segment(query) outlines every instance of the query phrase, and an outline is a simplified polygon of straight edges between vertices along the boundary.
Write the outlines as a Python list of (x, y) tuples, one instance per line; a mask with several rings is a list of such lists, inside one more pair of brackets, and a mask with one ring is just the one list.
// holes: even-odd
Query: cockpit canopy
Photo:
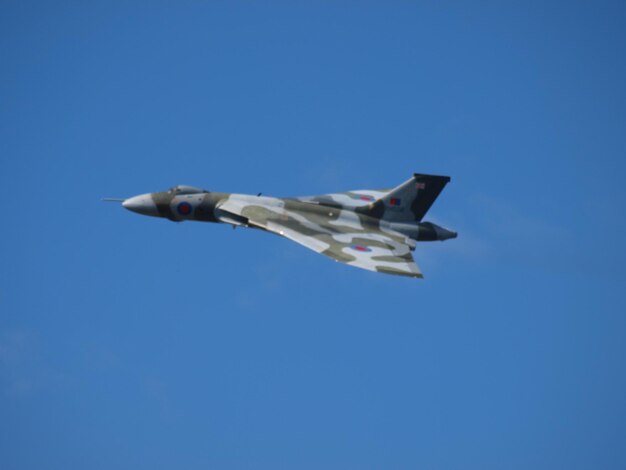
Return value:
[(194, 194), (201, 193), (207, 193), (209, 192), (203, 189), (191, 186), (185, 185), (179, 185), (169, 189), (169, 192), (176, 195)]

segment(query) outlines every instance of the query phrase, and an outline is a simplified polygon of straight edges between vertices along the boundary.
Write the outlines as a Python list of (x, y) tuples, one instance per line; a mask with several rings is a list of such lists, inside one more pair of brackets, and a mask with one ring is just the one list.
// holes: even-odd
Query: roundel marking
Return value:
[(356, 245), (351, 245), (351, 248), (354, 250), (362, 252), (371, 252), (372, 250), (366, 246), (358, 245), (354, 244)]
[(177, 207), (177, 211), (182, 215), (189, 215), (192, 211), (192, 205), (187, 202), (180, 202)]
[(364, 201), (368, 201), (370, 202), (375, 200), (372, 196), (364, 195), (363, 195), (359, 197), (359, 199)]

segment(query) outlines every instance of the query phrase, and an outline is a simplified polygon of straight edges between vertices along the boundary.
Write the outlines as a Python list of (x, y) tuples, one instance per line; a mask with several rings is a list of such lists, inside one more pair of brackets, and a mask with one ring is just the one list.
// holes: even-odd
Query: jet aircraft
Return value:
[(144, 194), (125, 199), (104, 199), (110, 201), (121, 201), (124, 208), (140, 214), (165, 218), (177, 222), (188, 220), (225, 223), (229, 225), (261, 229), (282, 236), (335, 260), (355, 267), (389, 274), (419, 278), (424, 277), (410, 254), (416, 247), (416, 242), (457, 238), (457, 233), (429, 222), (421, 221), (450, 179), (446, 176), (415, 174), (409, 180), (392, 189), (361, 190), (307, 197), (284, 198), (215, 192), (184, 185), (175, 186), (167, 191)]

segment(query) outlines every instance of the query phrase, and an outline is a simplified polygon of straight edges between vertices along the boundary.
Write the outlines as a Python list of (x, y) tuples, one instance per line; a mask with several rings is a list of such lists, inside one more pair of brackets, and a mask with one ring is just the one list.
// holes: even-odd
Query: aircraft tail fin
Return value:
[(382, 198), (374, 202), (370, 208), (371, 215), (378, 217), (385, 220), (397, 222), (420, 222), (451, 178), (447, 176), (442, 176), (419, 174), (414, 174), (412, 178), (392, 190)]

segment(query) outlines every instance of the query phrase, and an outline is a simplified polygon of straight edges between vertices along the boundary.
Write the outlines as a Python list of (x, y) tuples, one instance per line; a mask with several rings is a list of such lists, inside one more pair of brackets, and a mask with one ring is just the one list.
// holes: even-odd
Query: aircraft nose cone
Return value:
[(125, 200), (122, 204), (123, 207), (131, 211), (141, 214), (154, 216), (158, 215), (156, 206), (150, 194), (144, 194), (138, 196), (132, 197)]

